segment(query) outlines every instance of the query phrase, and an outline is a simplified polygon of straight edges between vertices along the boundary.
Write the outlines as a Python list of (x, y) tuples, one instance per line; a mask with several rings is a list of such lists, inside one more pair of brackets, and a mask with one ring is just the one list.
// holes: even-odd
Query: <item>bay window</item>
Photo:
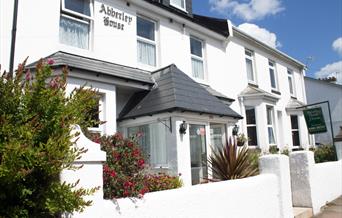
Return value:
[(268, 137), (268, 141), (269, 145), (276, 145), (274, 126), (274, 112), (273, 107), (269, 106), (266, 107), (267, 115), (267, 127)]
[(61, 11), (59, 29), (59, 41), (63, 44), (84, 49), (89, 49), (90, 33), (92, 18), (92, 7), (91, 0), (62, 0), (61, 3), (62, 6)]
[(192, 76), (195, 78), (199, 79), (204, 80), (204, 66), (203, 47), (203, 42), (200, 40), (196, 38), (192, 37), (190, 37), (191, 59), (192, 67)]
[(251, 146), (256, 146), (258, 145), (257, 132), (256, 117), (255, 112), (255, 108), (252, 108), (246, 107), (246, 119), (247, 129), (248, 145)]
[(146, 157), (147, 163), (153, 167), (156, 168), (164, 167), (168, 167), (167, 143), (167, 134), (168, 128), (162, 123), (151, 123), (153, 124), (148, 124), (135, 127), (128, 128), (128, 135), (131, 136), (139, 134), (138, 141), (139, 145), (140, 145), (142, 150)]
[(256, 83), (254, 69), (254, 54), (251, 50), (245, 49), (245, 60), (246, 64), (247, 78), (249, 83)]
[(152, 66), (156, 66), (156, 24), (154, 21), (138, 16), (137, 19), (137, 50), (138, 62), (147, 65)]

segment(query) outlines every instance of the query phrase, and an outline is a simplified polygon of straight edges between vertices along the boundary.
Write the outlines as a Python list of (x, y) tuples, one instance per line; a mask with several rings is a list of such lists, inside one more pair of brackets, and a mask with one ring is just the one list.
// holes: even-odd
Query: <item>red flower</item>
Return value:
[(25, 80), (28, 81), (31, 79), (31, 73), (29, 69), (26, 71)]
[(113, 169), (110, 173), (111, 178), (112, 177), (116, 177), (116, 173)]
[(136, 157), (140, 156), (140, 150), (138, 149), (134, 149), (133, 152), (133, 156)]
[(130, 140), (127, 144), (128, 147), (132, 148), (133, 146), (133, 144)]
[(144, 159), (140, 159), (139, 161), (138, 159), (138, 166), (141, 167), (145, 164), (145, 163)]
[(47, 61), (47, 63), (50, 65), (52, 65), (56, 62), (52, 59), (50, 57)]

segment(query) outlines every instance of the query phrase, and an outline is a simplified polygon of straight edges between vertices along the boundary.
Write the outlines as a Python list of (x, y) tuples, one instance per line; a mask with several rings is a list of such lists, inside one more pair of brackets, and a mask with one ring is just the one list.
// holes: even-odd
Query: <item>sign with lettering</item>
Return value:
[(117, 10), (112, 7), (102, 4), (99, 12), (105, 14), (105, 15), (103, 18), (104, 25), (110, 27), (115, 28), (113, 29), (124, 30), (125, 28), (125, 24), (130, 25), (133, 19), (132, 16), (125, 14), (125, 12)]
[(327, 130), (324, 118), (321, 107), (315, 107), (317, 108), (312, 108), (304, 110), (304, 115), (308, 129), (309, 133), (312, 134), (322, 133), (327, 132)]

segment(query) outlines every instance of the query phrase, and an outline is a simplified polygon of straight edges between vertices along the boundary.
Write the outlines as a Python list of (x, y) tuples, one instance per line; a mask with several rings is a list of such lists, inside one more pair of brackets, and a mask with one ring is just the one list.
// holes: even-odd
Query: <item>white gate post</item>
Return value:
[(285, 155), (280, 155), (274, 154), (262, 156), (259, 160), (259, 168), (261, 174), (272, 174), (276, 175), (278, 179), (279, 195), (280, 218), (294, 218), (293, 211), (291, 191), (291, 182), (290, 173), (289, 158)]

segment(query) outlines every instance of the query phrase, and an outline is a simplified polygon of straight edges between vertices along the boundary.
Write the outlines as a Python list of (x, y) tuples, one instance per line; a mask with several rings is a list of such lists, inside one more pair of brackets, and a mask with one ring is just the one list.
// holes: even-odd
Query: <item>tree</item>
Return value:
[(24, 68), (25, 62), (19, 65), (15, 76), (5, 72), (0, 77), (0, 210), (0, 217), (54, 217), (63, 212), (81, 211), (92, 202), (83, 200), (83, 196), (93, 193), (95, 189), (88, 190), (75, 188), (76, 184), (60, 183), (59, 176), (63, 169), (70, 169), (74, 160), (80, 157), (84, 150), (71, 149), (73, 144), (72, 140), (75, 136), (71, 134), (72, 125), (77, 124), (85, 127), (90, 121), (85, 117), (96, 103), (94, 90), (87, 91), (82, 87), (73, 91), (69, 97), (66, 96), (66, 79), (68, 71), (65, 67), (61, 76), (54, 76), (50, 66), (54, 60), (40, 61), (36, 66), (34, 74)]

